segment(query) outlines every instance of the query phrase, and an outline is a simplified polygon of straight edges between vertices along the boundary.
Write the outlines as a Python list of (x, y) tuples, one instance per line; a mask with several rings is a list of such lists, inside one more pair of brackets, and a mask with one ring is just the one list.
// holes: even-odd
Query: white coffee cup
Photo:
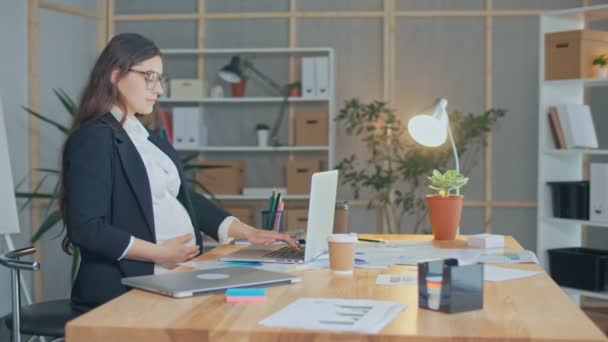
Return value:
[(356, 233), (351, 233), (349, 234), (331, 234), (328, 238), (329, 259), (330, 269), (337, 274), (353, 274), (355, 255), (356, 244), (358, 240)]

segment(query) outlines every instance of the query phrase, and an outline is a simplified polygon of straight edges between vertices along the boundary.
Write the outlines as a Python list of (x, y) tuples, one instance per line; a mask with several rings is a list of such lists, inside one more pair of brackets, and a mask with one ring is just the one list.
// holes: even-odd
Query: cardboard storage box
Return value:
[(297, 231), (295, 230), (305, 231), (307, 227), (308, 215), (308, 209), (287, 209), (286, 212), (287, 223), (286, 228), (287, 231)]
[(171, 98), (196, 98), (207, 97), (207, 89), (205, 80), (193, 79), (171, 79), (169, 83), (170, 88), (169, 90)]
[(608, 54), (608, 32), (585, 30), (575, 30), (545, 34), (545, 80), (552, 80), (586, 78), (590, 78), (594, 77), (592, 62), (595, 57), (604, 54)]
[(311, 186), (311, 178), (313, 173), (320, 171), (320, 166), (321, 162), (319, 160), (305, 161), (300, 161), (288, 160), (286, 166), (287, 192), (289, 194), (309, 194)]
[(197, 180), (201, 183), (214, 195), (225, 194), (241, 194), (245, 181), (245, 160), (228, 160), (226, 161), (200, 161), (199, 164), (213, 166), (217, 166), (217, 168), (208, 169), (197, 171)]
[(300, 146), (305, 145), (312, 146), (319, 146), (328, 145), (328, 113), (296, 113), (295, 115), (294, 144)]
[(287, 193), (291, 195), (302, 194), (310, 194), (310, 183), (312, 174), (321, 170), (321, 160), (308, 160), (304, 161), (292, 160), (287, 160)]
[(254, 216), (254, 212), (252, 208), (242, 207), (224, 207), (224, 209), (228, 212), (233, 216), (234, 216), (244, 223), (251, 226), (255, 226)]

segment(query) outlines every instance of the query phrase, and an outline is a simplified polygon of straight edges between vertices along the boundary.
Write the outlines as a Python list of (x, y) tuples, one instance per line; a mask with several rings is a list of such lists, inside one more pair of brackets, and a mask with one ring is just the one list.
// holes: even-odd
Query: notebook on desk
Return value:
[(311, 190), (309, 201), (308, 219), (306, 233), (306, 246), (298, 251), (287, 246), (267, 245), (253, 245), (243, 248), (219, 259), (223, 261), (251, 261), (285, 263), (305, 263), (310, 261), (327, 252), (327, 239), (332, 232), (333, 226), (336, 197), (338, 176), (337, 170), (315, 173), (312, 175)]

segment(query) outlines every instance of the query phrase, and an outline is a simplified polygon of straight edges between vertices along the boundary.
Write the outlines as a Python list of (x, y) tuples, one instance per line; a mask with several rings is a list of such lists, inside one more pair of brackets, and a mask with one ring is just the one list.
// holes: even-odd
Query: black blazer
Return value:
[[(129, 290), (119, 280), (124, 277), (153, 274), (154, 263), (123, 259), (117, 260), (128, 245), (131, 236), (154, 243), (156, 242), (151, 191), (145, 167), (137, 150), (125, 131), (111, 113), (107, 113), (81, 126), (68, 138), (63, 156), (64, 182), (66, 189), (66, 221), (68, 236), (81, 251), (81, 261), (76, 279), (73, 285), (71, 299), (75, 309), (85, 311), (112, 299)], [(168, 142), (151, 133), (149, 140), (170, 157), (177, 166), (181, 181), (178, 199), (187, 210), (193, 223), (197, 245), (202, 246), (200, 230), (218, 241), (218, 227), (229, 214), (212, 203), (203, 196), (190, 190), (184, 178), (181, 162), (176, 152)]]

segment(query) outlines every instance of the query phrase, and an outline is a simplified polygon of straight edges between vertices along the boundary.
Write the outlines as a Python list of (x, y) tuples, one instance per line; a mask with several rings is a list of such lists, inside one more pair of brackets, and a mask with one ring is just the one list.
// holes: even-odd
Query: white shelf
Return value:
[[(159, 98), (158, 103), (196, 103), (219, 104), (242, 103), (281, 103), (284, 99), (281, 97), (226, 97), (222, 98)], [(291, 103), (312, 102), (328, 102), (330, 98), (321, 98), (289, 97), (287, 101)]]
[(544, 152), (551, 155), (561, 156), (580, 155), (608, 155), (608, 150), (604, 149), (548, 149)]
[(604, 291), (597, 292), (584, 290), (561, 286), (561, 287), (564, 291), (568, 293), (572, 293), (585, 296), (602, 299), (607, 300), (608, 300), (608, 292)]
[(579, 85), (587, 87), (593, 87), (608, 86), (608, 78), (587, 78), (585, 79), (576, 79), (556, 80), (552, 80), (544, 81), (544, 85), (553, 87), (566, 86)]
[(329, 150), (329, 146), (291, 146), (269, 147), (245, 146), (204, 146), (206, 147), (177, 149), (179, 151), (189, 151), (212, 152), (304, 152), (327, 151)]
[(161, 49), (161, 53), (164, 55), (198, 54), (214, 54), (218, 55), (241, 54), (300, 54), (321, 53), (325, 53), (329, 54), (333, 48), (305, 47), (300, 48), (249, 48), (227, 49)]
[(604, 19), (608, 19), (608, 7), (605, 5), (596, 5), (592, 6), (585, 6), (576, 8), (544, 12), (543, 16), (562, 20), (573, 21), (588, 21)]
[[(215, 199), (220, 200), (263, 200), (268, 201), (269, 195), (214, 195)], [(305, 200), (309, 199), (309, 195), (285, 195), (281, 197), (285, 200)], [(211, 198), (212, 196), (206, 195), (207, 198)]]
[(585, 220), (569, 219), (562, 218), (548, 217), (543, 217), (543, 219), (549, 222), (559, 224), (577, 224), (590, 226), (601, 227), (608, 227), (608, 223), (606, 222), (597, 222)]

